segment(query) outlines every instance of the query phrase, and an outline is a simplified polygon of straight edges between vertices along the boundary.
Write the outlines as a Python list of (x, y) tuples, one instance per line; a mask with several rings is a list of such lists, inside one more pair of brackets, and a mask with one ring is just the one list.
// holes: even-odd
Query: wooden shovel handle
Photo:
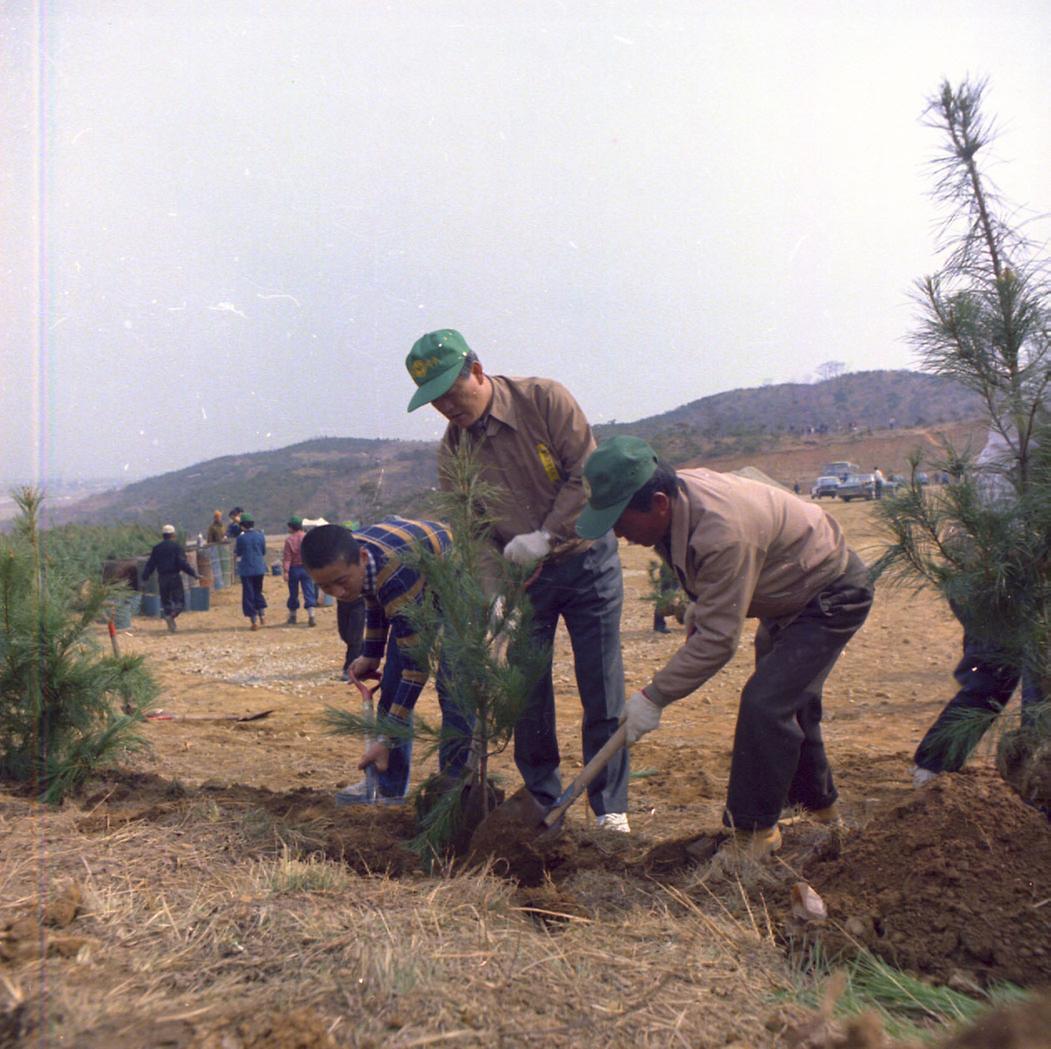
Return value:
[(547, 827), (552, 827), (605, 767), (614, 754), (624, 747), (626, 742), (626, 723), (622, 722), (616, 731), (563, 792), (543, 818), (543, 824)]

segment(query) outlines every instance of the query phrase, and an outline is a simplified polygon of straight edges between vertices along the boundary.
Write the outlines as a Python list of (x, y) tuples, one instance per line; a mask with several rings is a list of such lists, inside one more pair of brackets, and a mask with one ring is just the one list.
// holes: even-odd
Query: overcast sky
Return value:
[(919, 117), (943, 77), (988, 76), (987, 110), (1000, 124), (995, 180), (1024, 216), (1051, 209), (1051, 5), (1045, 0), (924, 2), (511, 2), (238, 0), (5, 2), (0, 15), (0, 199), (1, 477), (140, 477), (226, 453), (277, 447), (316, 435), (437, 438), (443, 422), (431, 408), (405, 413), (413, 387), (402, 362), (414, 339), (431, 328), (458, 327), (490, 372), (555, 376), (574, 392), (593, 422), (637, 419), (725, 389), (808, 379), (821, 362), (842, 359), (850, 370), (910, 367), (911, 283), (937, 265), (928, 163), (941, 142)]

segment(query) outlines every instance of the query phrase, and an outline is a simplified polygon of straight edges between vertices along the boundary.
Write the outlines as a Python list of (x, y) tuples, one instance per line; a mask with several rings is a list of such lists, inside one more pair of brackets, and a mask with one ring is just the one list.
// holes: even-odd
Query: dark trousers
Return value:
[(968, 711), (982, 711), (997, 715), (1006, 705), (1021, 680), (1022, 723), (1032, 720), (1032, 711), (1043, 699), (1038, 677), (1013, 665), (1001, 648), (970, 631), (957, 606), (950, 606), (964, 628), (962, 658), (953, 673), (960, 689), (944, 708), (923, 738), (914, 756), (916, 766), (934, 772), (955, 772), (961, 768), (993, 720), (973, 720), (965, 718)]
[(158, 580), (160, 599), (163, 615), (167, 617), (175, 618), (184, 610), (185, 602), (185, 593), (181, 575), (178, 571), (174, 573), (158, 573)]
[[(439, 771), (454, 777), (463, 772), (470, 752), (470, 738), (473, 726), (460, 710), (449, 698), (445, 686), (446, 669), (443, 663), (439, 667), (436, 684), (443, 729), (448, 731), (451, 738), (444, 738), (439, 747)], [(385, 797), (401, 797), (406, 793), (411, 768), (412, 739), (392, 741), (387, 770), (378, 774), (378, 792)], [(388, 711), (396, 695), (402, 674), (403, 662), (397, 643), (391, 634), (387, 645), (376, 710), (378, 718)], [(409, 726), (412, 727), (412, 714), (409, 713)]]
[(862, 562), (852, 555), (852, 569), (809, 602), (788, 624), (762, 621), (755, 639), (756, 669), (742, 691), (737, 722), (724, 823), (746, 831), (775, 825), (785, 804), (799, 804), (812, 810), (829, 807), (837, 797), (821, 734), (822, 688), (843, 648), (868, 616), (873, 597)]
[[(618, 727), (624, 704), (624, 680), (620, 636), (623, 583), (616, 539), (611, 531), (583, 553), (546, 565), (528, 592), (534, 611), (534, 636), (539, 645), (552, 646), (559, 617), (563, 618), (572, 644), (577, 685), (583, 707), (582, 737), (584, 762), (593, 757)], [(536, 687), (515, 730), (514, 759), (526, 785), (542, 806), (554, 803), (561, 791), (553, 682), (550, 664)], [(628, 758), (626, 749), (615, 755), (588, 788), (590, 805), (596, 814), (627, 811)]]
[(361, 654), (366, 614), (366, 606), (363, 597), (351, 602), (341, 601), (337, 602), (337, 624), (339, 635), (346, 647), (343, 670), (347, 671), (353, 661)]
[(255, 619), (266, 609), (267, 603), (263, 593), (263, 575), (253, 575), (251, 576), (241, 576), (242, 592), (242, 604), (243, 614), (250, 619)]
[(299, 590), (302, 589), (303, 604), (306, 609), (313, 609), (317, 605), (315, 584), (304, 566), (300, 565), (294, 565), (289, 567), (288, 580), (289, 597), (287, 603), (288, 610), (293, 612), (299, 609)]

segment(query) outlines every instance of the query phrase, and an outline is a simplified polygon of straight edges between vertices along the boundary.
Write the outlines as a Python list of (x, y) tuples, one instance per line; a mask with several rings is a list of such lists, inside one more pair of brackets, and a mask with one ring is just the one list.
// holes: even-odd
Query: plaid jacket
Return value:
[(370, 561), (367, 577), (366, 604), (366, 625), (362, 654), (368, 658), (383, 659), (389, 634), (398, 645), (403, 667), (402, 676), (388, 712), (388, 716), (404, 722), (413, 708), (427, 679), (427, 669), (418, 667), (409, 654), (416, 640), (413, 627), (403, 612), (409, 605), (422, 603), (425, 592), (425, 581), (417, 569), (404, 563), (405, 554), (420, 543), (425, 549), (437, 554), (447, 550), (452, 542), (448, 526), (436, 522), (406, 519), (392, 516), (353, 534), (369, 555)]

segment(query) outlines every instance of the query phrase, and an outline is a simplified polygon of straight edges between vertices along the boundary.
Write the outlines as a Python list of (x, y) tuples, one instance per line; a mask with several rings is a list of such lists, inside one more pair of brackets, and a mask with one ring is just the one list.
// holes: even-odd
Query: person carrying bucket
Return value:
[(196, 580), (198, 577), (196, 570), (189, 564), (181, 547), (175, 540), (176, 531), (173, 525), (167, 524), (162, 527), (162, 541), (154, 546), (144, 568), (142, 578), (145, 583), (156, 570), (158, 580), (163, 617), (170, 632), (177, 632), (176, 619), (183, 610), (185, 601), (183, 584), (180, 573), (184, 572)]

